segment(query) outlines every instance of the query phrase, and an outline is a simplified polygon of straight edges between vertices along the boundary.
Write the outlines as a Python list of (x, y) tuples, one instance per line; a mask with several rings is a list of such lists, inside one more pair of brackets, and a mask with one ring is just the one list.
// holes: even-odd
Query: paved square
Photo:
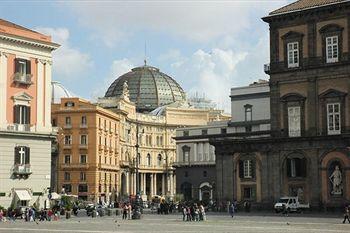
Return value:
[(14, 223), (0, 223), (0, 232), (13, 233), (47, 232), (76, 233), (95, 233), (99, 232), (106, 233), (115, 232), (126, 233), (149, 232), (185, 232), (189, 233), (208, 232), (248, 232), (285, 233), (293, 232), (324, 233), (350, 233), (350, 224), (341, 224), (341, 217), (337, 218), (324, 216), (320, 217), (313, 217), (309, 216), (305, 217), (298, 215), (288, 217), (284, 217), (279, 215), (271, 215), (267, 216), (254, 214), (247, 216), (241, 215), (237, 216), (233, 219), (226, 215), (208, 215), (208, 220), (204, 222), (182, 222), (182, 215), (157, 215), (145, 214), (141, 220), (121, 220), (121, 216), (111, 217), (101, 217), (92, 219), (88, 217), (74, 217), (68, 220), (63, 219), (56, 222), (38, 222), (40, 223), (17, 221)]

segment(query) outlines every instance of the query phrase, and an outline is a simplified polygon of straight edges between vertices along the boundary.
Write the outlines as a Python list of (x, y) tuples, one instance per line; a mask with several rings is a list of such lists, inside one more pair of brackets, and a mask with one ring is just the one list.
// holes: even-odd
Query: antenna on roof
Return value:
[(146, 42), (145, 40), (144, 49), (144, 66), (148, 65), (147, 64), (147, 51)]

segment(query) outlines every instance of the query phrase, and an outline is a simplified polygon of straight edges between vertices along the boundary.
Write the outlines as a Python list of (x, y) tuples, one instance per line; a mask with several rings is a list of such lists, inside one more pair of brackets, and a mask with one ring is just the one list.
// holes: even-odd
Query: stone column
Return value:
[(150, 196), (152, 197), (154, 194), (154, 184), (153, 175), (151, 172), (150, 177)]
[(146, 179), (146, 175), (148, 174), (144, 173), (143, 176), (144, 192), (145, 195), (146, 193), (147, 186)]
[(44, 123), (45, 129), (51, 131), (51, 97), (52, 93), (51, 91), (52, 71), (52, 61), (46, 61), (45, 64), (45, 91), (44, 95), (45, 107), (44, 113), (45, 115), (43, 121), (44, 119)]
[(130, 194), (133, 195), (134, 193), (134, 173), (130, 173)]
[(137, 186), (136, 179), (136, 174), (135, 172), (133, 177), (134, 181), (134, 194), (136, 194), (137, 189), (136, 184)]
[(173, 194), (174, 196), (177, 192), (176, 191), (176, 174), (173, 174)]
[(162, 195), (165, 195), (165, 174), (162, 174)]
[(157, 173), (155, 173), (154, 176), (154, 194), (157, 195), (158, 195), (157, 188)]
[(126, 179), (126, 185), (125, 183), (126, 187), (126, 191), (128, 195), (130, 194), (129, 185), (129, 174), (127, 171), (125, 175)]
[(139, 173), (140, 179), (139, 177), (140, 187), (140, 192), (143, 192), (144, 188), (143, 181), (143, 176), (144, 174), (143, 173)]
[[(37, 105), (36, 114), (37, 118), (36, 125), (36, 129), (37, 131), (41, 131), (43, 130), (44, 120), (43, 118), (45, 113), (44, 112), (44, 85), (45, 81), (44, 72), (45, 74), (44, 67), (44, 61), (40, 59), (38, 60), (37, 61), (37, 80), (36, 84), (37, 90), (37, 100), (36, 98)], [(51, 91), (51, 88), (50, 90), (47, 91)], [(51, 100), (46, 100), (49, 101)]]
[(194, 162), (198, 161), (197, 150), (197, 143), (194, 143), (193, 152), (193, 158)]

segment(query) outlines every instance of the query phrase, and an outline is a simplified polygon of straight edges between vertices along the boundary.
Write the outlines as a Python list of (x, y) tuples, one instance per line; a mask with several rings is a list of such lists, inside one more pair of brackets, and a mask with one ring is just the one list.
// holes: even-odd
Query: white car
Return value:
[(274, 206), (274, 208), (276, 212), (276, 213), (286, 210), (284, 211), (291, 212), (300, 212), (304, 209), (306, 209), (310, 208), (309, 202), (308, 204), (303, 204), (299, 202), (298, 197), (290, 197), (286, 196), (288, 197), (283, 197), (279, 199), (279, 200)]

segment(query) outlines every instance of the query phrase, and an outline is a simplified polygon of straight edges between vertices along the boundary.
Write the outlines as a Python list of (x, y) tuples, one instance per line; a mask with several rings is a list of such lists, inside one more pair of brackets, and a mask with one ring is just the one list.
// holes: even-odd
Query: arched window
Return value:
[(300, 177), (306, 177), (306, 169), (307, 165), (306, 162), (306, 158), (288, 158), (286, 162), (287, 174), (287, 176), (291, 178)]
[(158, 162), (158, 166), (161, 166), (162, 164), (162, 155), (160, 154), (159, 153), (157, 158)]
[(149, 154), (147, 154), (147, 165), (150, 166), (151, 166), (151, 155)]

